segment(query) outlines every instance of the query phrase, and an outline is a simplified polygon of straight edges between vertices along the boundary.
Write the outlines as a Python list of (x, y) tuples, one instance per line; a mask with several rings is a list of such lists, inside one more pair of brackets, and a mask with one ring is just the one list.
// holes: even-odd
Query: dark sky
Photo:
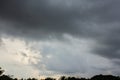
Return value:
[[(36, 64), (31, 64), (31, 66), (33, 66), (39, 69), (41, 69), (40, 64), (44, 64), (44, 65), (48, 71), (66, 72), (71, 72), (74, 73), (80, 70), (81, 73), (85, 73), (85, 74), (90, 71), (94, 74), (98, 72), (99, 74), (100, 70), (102, 71), (106, 70), (107, 71), (111, 72), (112, 74), (120, 75), (120, 71), (116, 69), (120, 67), (120, 38), (119, 38), (119, 35), (120, 35), (120, 24), (119, 21), (120, 21), (120, 10), (119, 10), (120, 2), (119, 0), (0, 0), (0, 35), (1, 35), (1, 43), (3, 39), (5, 37), (9, 38), (9, 37), (21, 39), (25, 40), (25, 42), (28, 41), (28, 44), (29, 44), (29, 42), (37, 42), (40, 44), (34, 45), (34, 48), (32, 47), (33, 50), (35, 48), (39, 49), (40, 52), (42, 53), (40, 55), (42, 55), (43, 59), (41, 60), (42, 61)], [(88, 64), (92, 65), (92, 64), (97, 64), (97, 62), (103, 63), (99, 69), (99, 65), (95, 66), (92, 67), (90, 66), (90, 69), (88, 69), (89, 68), (89, 65)], [(92, 58), (92, 56), (94, 57), (97, 56), (98, 57), (104, 58), (103, 60), (103, 62), (101, 60), (97, 60), (95, 58), (96, 62), (94, 63), (94, 58)], [(51, 60), (46, 60), (45, 55), (46, 57), (51, 58), (51, 56), (48, 55), (52, 55), (54, 57)], [(110, 66), (110, 68), (104, 67), (104, 64), (113, 64)], [(88, 49), (86, 50), (86, 47), (84, 51), (80, 51), (83, 50), (84, 46), (90, 47), (90, 51)], [(106, 58), (110, 63), (103, 63)], [(85, 63), (79, 60), (85, 60)], [(55, 66), (55, 65), (62, 65), (63, 64), (63, 66)], [(21, 53), (23, 56), (26, 56), (23, 53)], [(83, 67), (88, 66), (87, 69)], [(72, 69), (71, 67), (75, 67), (75, 69)], [(86, 51), (88, 52), (89, 54), (85, 54), (86, 53)], [(71, 64), (71, 62), (75, 63), (75, 64)], [(42, 50), (39, 49), (40, 48), (42, 47)], [(93, 67), (95, 70), (92, 70)], [(88, 59), (87, 64), (86, 61)], [(56, 62), (54, 61), (55, 58)], [(82, 49), (79, 49), (81, 47)], [(91, 60), (90, 63), (89, 60)], [(78, 64), (81, 64), (81, 65), (78, 65)], [(73, 66), (73, 65), (76, 65), (76, 66)], [(68, 66), (71, 66), (71, 67), (68, 67)], [(7, 45), (8, 43), (6, 43)], [(92, 45), (92, 47), (90, 47)], [(93, 59), (91, 60), (91, 58)], [(64, 67), (63, 69), (62, 67)], [(44, 61), (45, 58), (45, 61)], [(84, 52), (85, 51), (85, 53)]]

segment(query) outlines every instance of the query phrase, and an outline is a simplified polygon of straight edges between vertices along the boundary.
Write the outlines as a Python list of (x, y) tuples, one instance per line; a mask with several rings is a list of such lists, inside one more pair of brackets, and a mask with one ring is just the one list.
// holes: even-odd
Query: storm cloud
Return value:
[[(70, 0), (71, 1), (66, 0), (66, 1), (61, 0), (63, 1), (55, 0), (57, 1), (52, 0), (48, 1), (39, 0), (33, 1), (32, 0), (18, 1), (12, 0), (14, 1), (4, 1), (2, 0), (1, 3), (0, 13), (3, 20), (10, 20), (10, 22), (14, 24), (9, 28), (13, 28), (11, 30), (13, 30), (13, 35), (14, 33), (15, 35), (14, 30), (16, 30), (16, 34), (23, 35), (31, 36), (31, 37), (35, 36), (39, 37), (38, 35), (42, 34), (46, 35), (53, 34), (54, 36), (54, 32), (56, 34), (61, 34), (66, 33), (74, 35), (89, 36), (97, 36), (102, 33), (97, 32), (98, 29), (97, 30), (94, 28), (94, 24), (104, 21), (111, 21), (112, 17), (111, 18), (111, 10), (109, 10), (106, 7), (110, 6), (110, 3), (114, 3), (111, 1), (109, 1), (109, 3), (106, 1), (86, 1), (88, 0), (82, 1), (77, 1), (79, 0), (74, 1)], [(12, 33), (9, 29), (7, 32)], [(109, 15), (108, 13), (110, 11)], [(110, 19), (107, 18), (109, 17)], [(108, 6), (106, 6), (107, 4)], [(100, 27), (96, 27), (98, 28)]]
[[(92, 47), (90, 54), (99, 56), (107, 59), (111, 61), (112, 63), (119, 64), (120, 56), (120, 37), (119, 39), (120, 31), (120, 9), (119, 11), (120, 4), (119, 6), (120, 1), (118, 0), (98, 0), (100, 1), (94, 0), (48, 0), (50, 1), (42, 0), (34, 0), (36, 1), (30, 0), (18, 0), (20, 1), (12, 0), (13, 1), (7, 0), (1, 0), (0, 3), (0, 35), (2, 36), (6, 35), (16, 37), (21, 37), (29, 40), (33, 39), (38, 41), (43, 39), (43, 40), (56, 39), (56, 41), (61, 42), (62, 42), (62, 39), (67, 41), (70, 42), (69, 44), (74, 44), (78, 45), (74, 42), (70, 43), (73, 38), (76, 39), (82, 40), (80, 39), (92, 40), (95, 42), (94, 47)], [(53, 66), (50, 66), (50, 64), (44, 64), (48, 67), (47, 68), (51, 70), (51, 69), (55, 69), (58, 71), (65, 71), (57, 66), (57, 70), (54, 63), (53, 64)], [(70, 57), (72, 58), (65, 57), (66, 61), (68, 59), (69, 61), (74, 58), (73, 62), (77, 61), (76, 60), (75, 57), (77, 58), (77, 56), (74, 57)], [(72, 38), (69, 39), (63, 35), (67, 35), (65, 34), (72, 36)], [(62, 59), (61, 55), (56, 55), (55, 57), (60, 58), (60, 60)], [(67, 67), (66, 72), (68, 68), (69, 71), (72, 67)], [(64, 64), (64, 61), (57, 61)], [(70, 56), (75, 53), (73, 51), (70, 55)], [(44, 56), (48, 54), (43, 53), (43, 57)], [(58, 51), (62, 52), (63, 49)], [(54, 53), (55, 55), (55, 52), (51, 52), (51, 54)], [(54, 62), (54, 61), (50, 60), (51, 61), (50, 63)], [(81, 65), (85, 66), (88, 66), (84, 64)], [(79, 71), (77, 70), (73, 70), (73, 72), (75, 71)], [(63, 43), (67, 43), (65, 42), (63, 41)], [(62, 54), (62, 55), (66, 55), (64, 54), (66, 53)], [(70, 47), (73, 48), (75, 47)], [(45, 52), (48, 53), (50, 52)]]

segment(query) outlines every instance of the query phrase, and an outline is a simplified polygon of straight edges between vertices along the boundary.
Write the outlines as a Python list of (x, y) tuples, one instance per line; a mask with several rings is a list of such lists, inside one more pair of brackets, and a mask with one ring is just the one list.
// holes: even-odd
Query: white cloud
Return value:
[(36, 50), (32, 50), (29, 45), (26, 44), (24, 40), (19, 39), (15, 38), (14, 39), (9, 37), (10, 38), (1, 38), (1, 40), (3, 44), (2, 46), (1, 44), (0, 51), (0, 55), (1, 53), (0, 60), (0, 64), (2, 68), (6, 70), (6, 74), (12, 74), (16, 76), (23, 77), (35, 76), (36, 74), (36, 76), (39, 75), (39, 71), (31, 64), (37, 64), (39, 61), (40, 63), (40, 61), (42, 57), (40, 54), (40, 52)]

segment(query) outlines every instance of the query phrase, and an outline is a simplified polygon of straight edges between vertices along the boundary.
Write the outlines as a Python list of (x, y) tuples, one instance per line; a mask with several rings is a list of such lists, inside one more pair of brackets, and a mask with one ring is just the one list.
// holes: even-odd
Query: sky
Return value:
[(119, 8), (120, 0), (18, 0), (0, 0), (0, 56), (0, 66), (5, 70), (5, 74), (13, 75), (16, 77), (35, 77), (46, 76), (69, 75), (82, 76), (89, 77), (98, 74), (105, 74), (120, 75), (120, 36), (119, 38), (120, 32), (120, 12)]

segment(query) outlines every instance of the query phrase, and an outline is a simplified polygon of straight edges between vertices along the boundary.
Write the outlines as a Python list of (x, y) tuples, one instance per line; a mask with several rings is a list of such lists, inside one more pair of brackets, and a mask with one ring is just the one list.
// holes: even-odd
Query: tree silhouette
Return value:
[(59, 80), (65, 80), (66, 77), (65, 76), (61, 76)]
[(102, 74), (94, 76), (90, 79), (93, 80), (120, 80), (120, 77), (118, 77), (110, 75), (100, 75)]
[(26, 80), (38, 80), (35, 78), (29, 78)]
[(2, 75), (1, 77), (0, 75), (0, 80), (15, 80), (10, 77), (11, 76), (6, 75)]
[(62, 76), (62, 78), (61, 76), (59, 80), (89, 80), (85, 78), (80, 78), (72, 77), (68, 77)]
[(56, 80), (56, 79), (49, 77), (44, 80)]
[(2, 70), (1, 66), (0, 68), (0, 76), (3, 74), (4, 70)]

